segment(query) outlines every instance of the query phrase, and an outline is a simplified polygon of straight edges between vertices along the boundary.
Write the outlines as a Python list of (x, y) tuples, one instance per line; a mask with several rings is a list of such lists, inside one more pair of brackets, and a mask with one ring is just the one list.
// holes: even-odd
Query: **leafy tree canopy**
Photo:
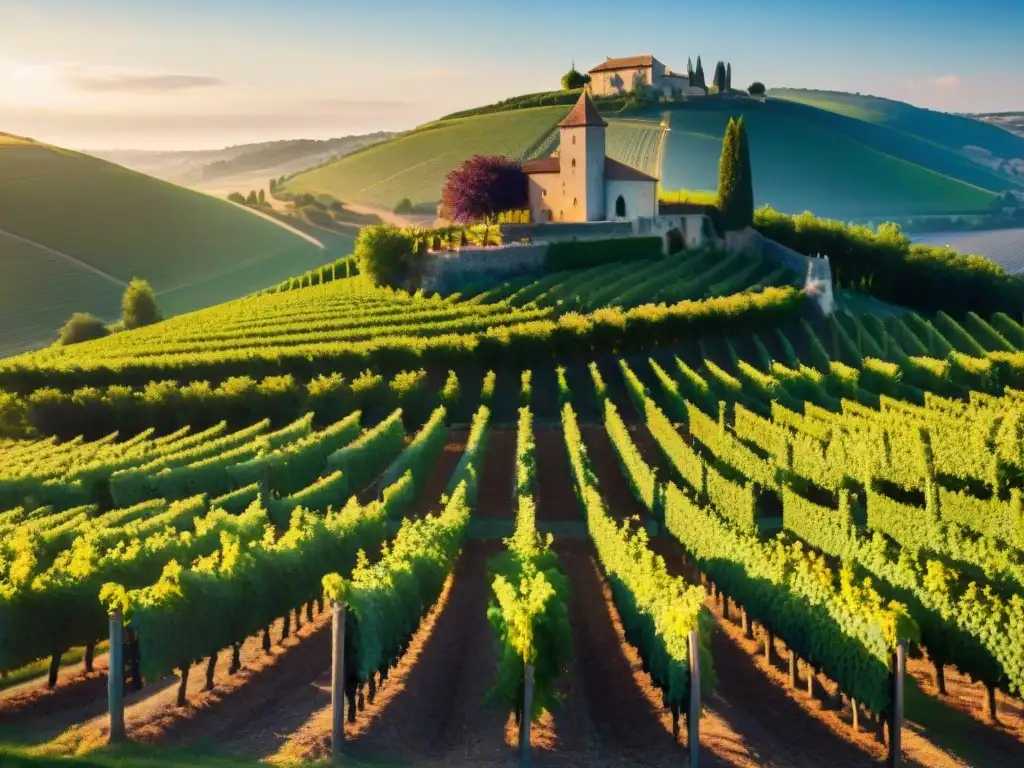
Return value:
[(133, 279), (126, 288), (123, 298), (122, 305), (123, 314), (122, 319), (123, 327), (128, 330), (152, 324), (162, 319), (158, 311), (154, 293), (147, 280)]
[(573, 67), (561, 78), (561, 85), (564, 90), (574, 90), (582, 88), (592, 80), (588, 74), (581, 73)]
[(63, 346), (100, 338), (109, 335), (109, 330), (101, 320), (88, 313), (74, 313), (64, 325), (59, 333), (59, 341)]
[(747, 89), (749, 94), (755, 96), (764, 96), (766, 92), (766, 88), (764, 84), (758, 81), (754, 81)]
[(360, 273), (368, 276), (374, 284), (394, 286), (401, 285), (410, 274), (415, 244), (415, 239), (410, 231), (389, 225), (371, 225), (361, 229), (355, 243), (354, 253)]
[(442, 205), (453, 221), (464, 222), (488, 221), (505, 211), (525, 208), (528, 201), (527, 178), (518, 163), (505, 157), (477, 155), (465, 160), (462, 165), (448, 174), (442, 194)]

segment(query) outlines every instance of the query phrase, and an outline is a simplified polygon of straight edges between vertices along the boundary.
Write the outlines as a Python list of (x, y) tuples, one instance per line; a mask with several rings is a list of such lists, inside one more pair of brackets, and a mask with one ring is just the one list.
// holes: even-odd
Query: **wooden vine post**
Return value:
[(113, 743), (126, 740), (124, 717), (124, 660), (122, 612), (119, 607), (109, 613), (109, 654), (108, 687), (109, 741)]
[(691, 630), (688, 634), (690, 675), (690, 697), (687, 718), (690, 768), (698, 768), (699, 762), (699, 724), (701, 713), (700, 682), (700, 659), (699, 636), (697, 630)]
[(895, 654), (893, 689), (893, 702), (890, 716), (889, 765), (896, 768), (901, 765), (901, 740), (903, 720), (904, 700), (904, 684), (905, 680), (907, 651), (908, 643), (906, 639), (899, 639)]
[(344, 673), (346, 603), (340, 600), (333, 600), (332, 605), (332, 680), (331, 684), (332, 728), (331, 748), (332, 762), (339, 763), (344, 737), (345, 671)]
[(534, 688), (534, 665), (526, 663), (524, 667), (523, 708), (520, 720), (520, 736), (521, 764), (524, 768), (528, 768), (532, 765), (531, 742), (531, 728)]

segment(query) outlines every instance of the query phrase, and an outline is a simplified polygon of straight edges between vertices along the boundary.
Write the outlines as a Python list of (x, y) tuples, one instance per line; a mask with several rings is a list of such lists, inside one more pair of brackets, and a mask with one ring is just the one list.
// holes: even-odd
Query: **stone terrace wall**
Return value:
[(502, 224), (503, 242), (514, 243), (526, 239), (537, 241), (542, 240), (549, 243), (577, 240), (608, 239), (633, 236), (633, 223), (627, 220), (619, 221), (564, 223)]
[(512, 243), (500, 246), (468, 246), (450, 251), (431, 251), (427, 254), (423, 275), (423, 287), (425, 291), (446, 293), (459, 290), (469, 284), (479, 285), (486, 283), (498, 284), (512, 277), (528, 273), (542, 271), (548, 248), (548, 242), (534, 244)]
[(833, 280), (828, 256), (812, 257), (802, 254), (766, 237), (751, 227), (739, 231), (727, 232), (725, 238), (726, 248), (731, 251), (739, 251), (757, 254), (781, 264), (805, 276), (805, 289), (816, 302), (824, 314), (831, 314), (834, 309), (833, 290)]

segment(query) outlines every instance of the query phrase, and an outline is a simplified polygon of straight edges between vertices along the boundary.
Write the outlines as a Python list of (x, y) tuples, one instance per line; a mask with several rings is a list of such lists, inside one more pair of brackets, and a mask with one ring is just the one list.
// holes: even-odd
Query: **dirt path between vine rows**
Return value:
[[(372, 702), (366, 701), (352, 723), (345, 723), (346, 753), (358, 756), (416, 761), (415, 765), (505, 765), (514, 755), (513, 743), (508, 736), (508, 718), (486, 695), (493, 681), (496, 662), (493, 632), (485, 616), (490, 593), (486, 561), (504, 547), (500, 541), (467, 540), (454, 571), (439, 599), (424, 618), (405, 652)], [(273, 745), (240, 739), (234, 750), (275, 762), (325, 758), (330, 754), (330, 722), (329, 679), (325, 673), (316, 684), (319, 694), (310, 694), (309, 700), (317, 700), (320, 707), (310, 707), (298, 724), (284, 723), (286, 736)], [(493, 430), (489, 437), (481, 472), (475, 516), (486, 511), (488, 517), (511, 519), (512, 511), (511, 491), (514, 465), (515, 430)]]
[[(626, 644), (619, 619), (599, 571), (589, 539), (556, 537), (555, 546), (560, 565), (570, 580), (570, 615), (573, 649), (569, 673), (562, 687), (563, 704), (535, 728), (533, 743), (539, 748), (536, 765), (680, 765), (685, 759), (684, 747), (672, 736), (670, 718), (667, 728), (661, 717), (660, 695), (643, 671), (634, 650)], [(553, 520), (579, 517), (561, 428), (537, 431), (538, 520)]]
[(487, 438), (487, 445), (479, 476), (476, 507), (473, 513), (475, 519), (511, 520), (516, 516), (512, 496), (514, 481), (517, 429), (501, 428), (491, 430)]
[[(486, 618), (487, 591), (486, 559), (500, 543), (494, 542), (468, 542), (437, 603), (427, 614), (398, 664), (389, 671), (388, 679), (378, 689), (373, 703), (366, 698), (353, 723), (345, 722), (346, 754), (375, 759), (415, 760), (416, 766), (434, 760), (445, 761), (450, 753), (485, 764), (504, 750), (504, 719), (499, 711), (485, 705), (485, 693), (492, 680), (495, 661), (491, 630)], [(216, 738), (218, 751), (276, 762), (330, 757), (331, 698), (329, 663), (292, 695), (271, 703), (252, 722), (235, 731), (226, 730)]]
[(449, 430), (447, 442), (432, 469), (431, 473), (410, 513), (410, 517), (420, 517), (440, 511), (440, 500), (459, 462), (464, 454), (468, 437), (468, 430)]
[(571, 470), (564, 442), (562, 427), (535, 428), (536, 456), (536, 473), (537, 517), (538, 522), (558, 521), (568, 521), (579, 522), (581, 518), (571, 478)]

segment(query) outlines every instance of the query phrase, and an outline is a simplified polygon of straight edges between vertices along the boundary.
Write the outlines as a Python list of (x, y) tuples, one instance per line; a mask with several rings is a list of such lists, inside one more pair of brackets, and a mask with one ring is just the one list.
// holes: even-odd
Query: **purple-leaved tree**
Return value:
[(518, 163), (505, 157), (477, 155), (464, 161), (461, 166), (447, 175), (442, 195), (442, 204), (449, 217), (455, 221), (466, 223), (479, 222), (492, 222), (501, 212), (525, 209), (528, 200), (527, 177)]

